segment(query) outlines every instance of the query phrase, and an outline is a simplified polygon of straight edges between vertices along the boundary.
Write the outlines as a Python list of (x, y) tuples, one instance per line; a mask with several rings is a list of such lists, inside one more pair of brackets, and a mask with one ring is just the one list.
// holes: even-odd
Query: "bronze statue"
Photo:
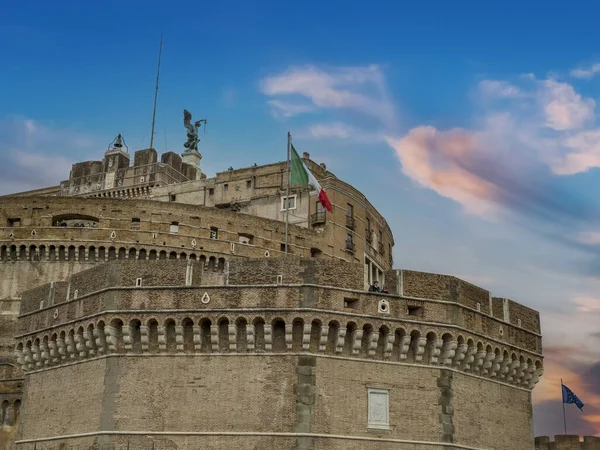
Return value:
[(191, 121), (192, 119), (192, 114), (184, 108), (184, 125), (188, 131), (187, 132), (187, 137), (188, 139), (186, 143), (184, 143), (184, 147), (188, 149), (188, 151), (198, 151), (198, 144), (200, 140), (198, 137), (198, 130), (203, 121), (206, 127), (207, 119), (198, 120), (192, 125)]

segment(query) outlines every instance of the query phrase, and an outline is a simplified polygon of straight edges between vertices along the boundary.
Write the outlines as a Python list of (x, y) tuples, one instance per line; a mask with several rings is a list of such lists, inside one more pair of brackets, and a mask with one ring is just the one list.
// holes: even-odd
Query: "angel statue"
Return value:
[(187, 141), (183, 146), (189, 150), (187, 151), (198, 151), (198, 144), (200, 139), (198, 137), (198, 130), (203, 121), (206, 127), (206, 119), (198, 120), (192, 125), (191, 121), (192, 119), (192, 114), (184, 108), (184, 125), (188, 131), (187, 132)]

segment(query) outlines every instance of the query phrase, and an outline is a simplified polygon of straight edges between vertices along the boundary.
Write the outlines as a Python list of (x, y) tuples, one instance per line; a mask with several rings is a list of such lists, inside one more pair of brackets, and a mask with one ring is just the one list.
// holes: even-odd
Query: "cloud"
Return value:
[(574, 69), (570, 72), (571, 76), (577, 78), (591, 79), (596, 73), (600, 72), (600, 63), (596, 63), (585, 69), (580, 68), (576, 69)]
[(556, 130), (567, 130), (580, 128), (588, 121), (594, 117), (595, 102), (591, 99), (585, 99), (580, 95), (576, 93), (573, 87), (567, 83), (562, 83), (549, 79), (542, 82), (545, 89), (541, 89), (541, 100), (546, 118), (546, 125)]
[(298, 137), (306, 139), (337, 139), (365, 143), (384, 142), (383, 134), (380, 132), (369, 132), (341, 122), (333, 122), (331, 123), (319, 123), (310, 125), (308, 128), (297, 133)]
[[(260, 84), (262, 93), (271, 97), (279, 97), (275, 101), (281, 102), (274, 105), (272, 99), (270, 105), (282, 110), (286, 111), (289, 116), (307, 112), (307, 105), (298, 103), (298, 97), (310, 100), (313, 109), (347, 109), (356, 113), (373, 117), (390, 126), (394, 124), (396, 119), (395, 107), (388, 94), (384, 76), (380, 68), (376, 64), (363, 67), (345, 67), (326, 69), (311, 66), (291, 67), (282, 73), (264, 78)], [(282, 104), (281, 97), (287, 98)]]
[(522, 94), (520, 88), (506, 81), (496, 80), (482, 80), (479, 84), (479, 88), (483, 94), (489, 96), (493, 97), (512, 98), (519, 98)]
[(422, 186), (432, 189), (440, 195), (454, 200), (462, 204), (468, 212), (484, 215), (494, 213), (493, 199), (497, 196), (497, 187), (479, 175), (468, 167), (477, 157), (479, 145), (477, 134), (461, 129), (454, 129), (446, 132), (440, 131), (430, 126), (422, 126), (413, 129), (404, 137), (400, 139), (387, 138), (387, 142), (395, 151), (402, 164), (402, 170), (404, 174), (416, 181)]
[(600, 299), (589, 297), (577, 297), (572, 300), (577, 306), (577, 311), (584, 312), (595, 312), (600, 313)]
[[(93, 150), (94, 140), (91, 136), (76, 131), (62, 129), (50, 126), (28, 118), (20, 117), (0, 117), (0, 153), (3, 158), (3, 162), (0, 166), (0, 195), (19, 192), (56, 185), (61, 181), (68, 178), (72, 163), (86, 159), (85, 155)], [(73, 161), (63, 155), (67, 153), (78, 154)]]
[(292, 117), (297, 115), (314, 111), (315, 107), (311, 105), (307, 104), (303, 104), (293, 103), (276, 100), (271, 100), (267, 102), (271, 107), (272, 112), (275, 117), (283, 116), (284, 117)]

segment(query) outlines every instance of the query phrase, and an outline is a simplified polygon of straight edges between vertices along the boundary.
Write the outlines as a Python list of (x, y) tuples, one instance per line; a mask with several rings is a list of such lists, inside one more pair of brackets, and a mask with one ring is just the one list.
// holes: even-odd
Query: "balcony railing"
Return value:
[(372, 230), (368, 229), (366, 229), (365, 232), (365, 238), (367, 243), (371, 244), (372, 242)]
[(326, 211), (319, 211), (311, 215), (311, 225), (319, 224), (327, 222), (326, 221)]
[(350, 241), (346, 241), (346, 251), (353, 253), (355, 252), (355, 246), (354, 242)]
[(353, 216), (350, 216), (346, 215), (346, 227), (350, 229), (354, 230), (355, 226), (355, 220)]

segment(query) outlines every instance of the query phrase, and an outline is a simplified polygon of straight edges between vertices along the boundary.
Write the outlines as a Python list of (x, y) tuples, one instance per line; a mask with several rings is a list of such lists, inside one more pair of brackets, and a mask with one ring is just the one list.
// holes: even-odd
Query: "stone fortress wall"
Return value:
[[(0, 447), (35, 448), (124, 448), (133, 436), (137, 445), (160, 448), (297, 448), (516, 449), (533, 447), (530, 391), (543, 373), (539, 313), (510, 300), (491, 296), (490, 292), (451, 276), (392, 269), (393, 236), (387, 222), (362, 193), (304, 155), (303, 160), (327, 192), (335, 211), (325, 212), (307, 186), (290, 186), (289, 256), (285, 260), (286, 162), (228, 170), (208, 179), (200, 170), (198, 152), (157, 154), (152, 148), (135, 152), (132, 166), (128, 152), (112, 147), (101, 160), (74, 164), (69, 179), (56, 186), (0, 198)], [(381, 403), (371, 404), (371, 395), (380, 396), (388, 391), (388, 425), (366, 423)], [(375, 278), (390, 289), (389, 297), (368, 293), (364, 290)]]
[[(334, 260), (291, 257), (287, 259), (228, 260), (222, 274), (215, 273), (196, 261), (117, 261), (70, 276), (65, 282), (44, 285), (23, 294), (17, 334), (17, 356), (27, 378), (26, 404), (36, 404), (35, 408), (24, 408), (19, 449), (31, 448), (39, 438), (49, 449), (62, 443), (81, 446), (114, 445), (130, 440), (133, 446), (156, 442), (188, 450), (212, 443), (219, 448), (232, 448), (244, 442), (248, 448), (430, 448), (532, 449), (530, 392), (542, 373), (541, 338), (536, 320), (516, 326), (488, 311), (472, 309), (473, 293), (467, 286), (455, 290), (453, 277), (442, 277), (435, 288), (439, 299), (427, 299), (405, 282), (403, 295), (382, 296), (362, 290), (362, 266)], [(389, 392), (387, 426), (381, 427), (369, 423), (369, 388)], [(422, 275), (418, 272), (402, 271), (404, 281)], [(518, 316), (520, 304), (510, 303), (508, 310)], [(56, 380), (74, 380), (65, 391)], [(78, 410), (71, 408), (74, 400), (89, 406)]]
[(578, 435), (556, 435), (553, 442), (548, 436), (540, 436), (535, 438), (535, 450), (600, 450), (600, 437), (594, 436), (584, 436), (582, 441)]

